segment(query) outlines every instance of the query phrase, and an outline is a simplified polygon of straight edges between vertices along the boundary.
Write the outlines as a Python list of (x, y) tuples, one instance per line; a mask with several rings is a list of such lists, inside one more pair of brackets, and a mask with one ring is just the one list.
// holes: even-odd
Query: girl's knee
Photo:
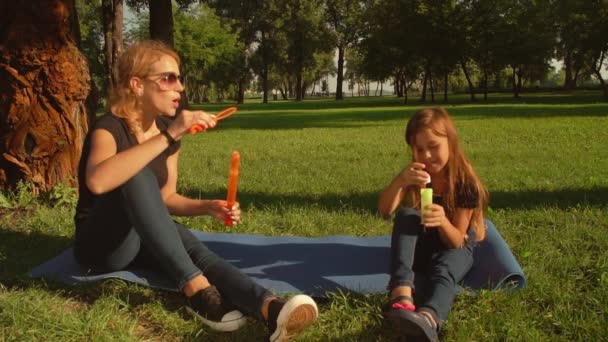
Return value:
[(420, 216), (417, 211), (411, 208), (405, 208), (397, 211), (394, 221), (394, 230), (405, 231), (410, 231), (414, 233), (417, 233), (422, 229)]

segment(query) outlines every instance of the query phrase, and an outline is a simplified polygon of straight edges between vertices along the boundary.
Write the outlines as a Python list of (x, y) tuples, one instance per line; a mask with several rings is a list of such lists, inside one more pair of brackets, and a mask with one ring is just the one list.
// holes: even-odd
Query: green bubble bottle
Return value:
[[(421, 188), (420, 191), (420, 200), (421, 198), (420, 206), (420, 210), (421, 218), (426, 206), (427, 206), (433, 203), (433, 192), (432, 185), (429, 180), (429, 182), (425, 185), (427, 186)], [(421, 222), (424, 223), (424, 221)]]

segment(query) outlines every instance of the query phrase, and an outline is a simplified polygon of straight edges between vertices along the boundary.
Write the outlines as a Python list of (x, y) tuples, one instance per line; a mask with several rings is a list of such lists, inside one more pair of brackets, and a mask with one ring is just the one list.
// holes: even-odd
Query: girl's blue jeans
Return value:
[(196, 238), (188, 228), (172, 220), (168, 210), (163, 201), (156, 178), (151, 170), (144, 168), (127, 182), (113, 191), (97, 197), (89, 217), (83, 222), (76, 222), (76, 230), (74, 248), (75, 257), (81, 265), (96, 272), (110, 272), (124, 269), (131, 266), (152, 268), (163, 272), (173, 279), (180, 289), (189, 281), (200, 274), (204, 275), (212, 285), (215, 285), (225, 299), (244, 313), (261, 319), (261, 309), (264, 299), (272, 293), (255, 283), (252, 279), (238, 269), (215, 254)]
[[(441, 328), (448, 315), (457, 292), (457, 285), (469, 271), (473, 263), (473, 250), (475, 242), (475, 235), (473, 229), (469, 229), (469, 240), (462, 248), (447, 248), (441, 241), (437, 229), (433, 228), (426, 228), (422, 225), (420, 216), (417, 211), (411, 208), (406, 208), (397, 212), (394, 222), (391, 240), (390, 282), (388, 287), (390, 291), (399, 286), (410, 286), (415, 292), (414, 300), (418, 311), (425, 311), (430, 313)], [(424, 286), (415, 289), (414, 282), (415, 274), (424, 276)]]

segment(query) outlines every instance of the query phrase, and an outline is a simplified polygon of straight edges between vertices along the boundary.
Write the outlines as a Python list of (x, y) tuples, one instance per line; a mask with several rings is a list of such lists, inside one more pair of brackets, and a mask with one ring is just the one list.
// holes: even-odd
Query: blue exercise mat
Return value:
[[(389, 279), (388, 271), (390, 242), (390, 236), (368, 237), (334, 236), (315, 238), (284, 236), (265, 236), (223, 233), (209, 233), (193, 230), (193, 233), (213, 251), (242, 270), (258, 283), (276, 293), (305, 293), (316, 296), (324, 296), (326, 291), (347, 290), (363, 293), (384, 293)], [(487, 221), (488, 226), (487, 237), (475, 250), (473, 266), (461, 285), (474, 289), (521, 288), (526, 285), (526, 278), (520, 266), (504, 240), (491, 222)], [(30, 277), (41, 277), (73, 285), (80, 283), (97, 281), (109, 278), (118, 278), (151, 287), (176, 291), (175, 284), (164, 274), (143, 269), (134, 269), (102, 274), (89, 274), (77, 264), (71, 247), (54, 258), (34, 268), (30, 273)]]

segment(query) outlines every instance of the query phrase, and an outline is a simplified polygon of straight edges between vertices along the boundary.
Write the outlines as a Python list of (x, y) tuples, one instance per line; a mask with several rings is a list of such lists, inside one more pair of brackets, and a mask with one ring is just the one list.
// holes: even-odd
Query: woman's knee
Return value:
[(150, 187), (159, 189), (157, 180), (152, 170), (151, 171), (148, 167), (144, 167), (143, 169), (138, 172), (126, 182), (123, 186), (123, 188), (150, 188)]

